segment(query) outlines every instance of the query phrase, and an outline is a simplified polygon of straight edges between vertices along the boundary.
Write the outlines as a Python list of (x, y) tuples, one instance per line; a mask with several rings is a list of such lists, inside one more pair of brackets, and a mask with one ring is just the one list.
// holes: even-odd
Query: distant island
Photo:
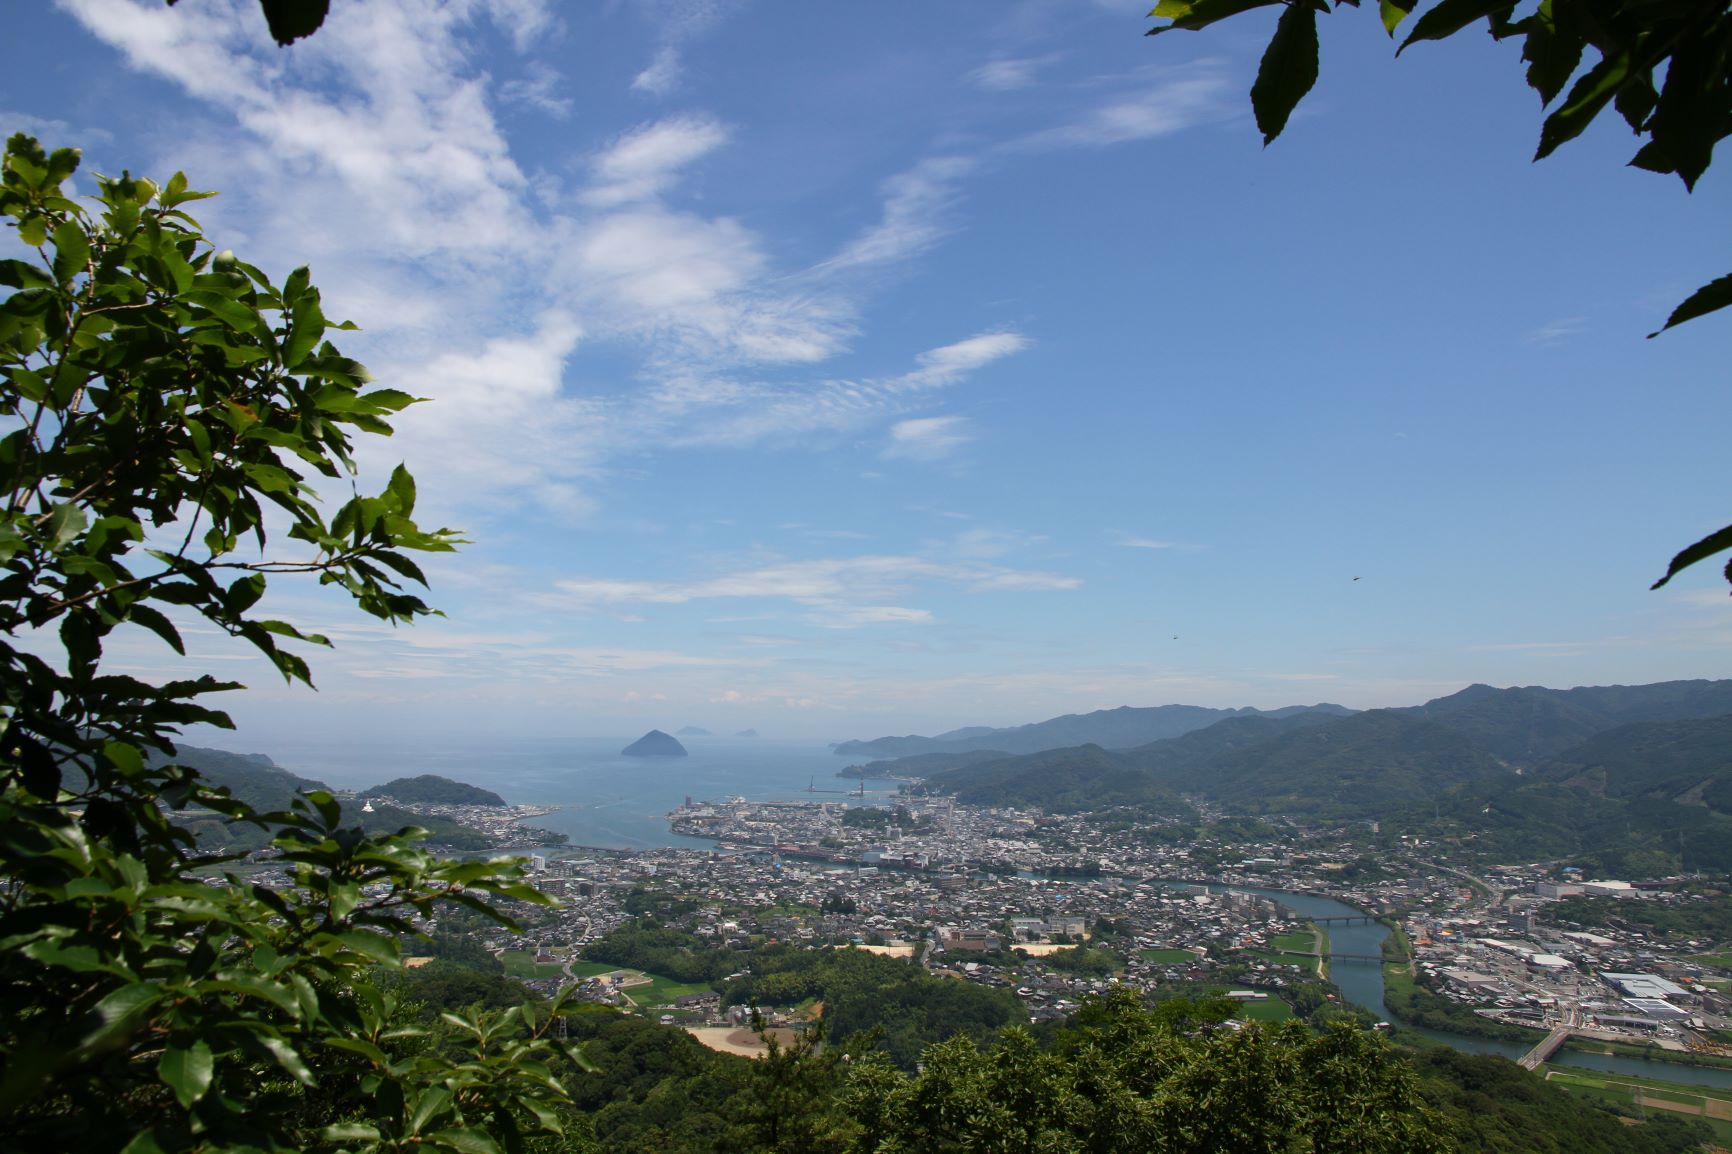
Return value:
[(734, 736), (742, 738), (756, 738), (760, 736), (756, 730), (748, 728), (737, 732)]
[(422, 804), (440, 804), (503, 807), (508, 803), (498, 794), (469, 784), (457, 782), (441, 776), (428, 774), (401, 778), (367, 789), (359, 795), (364, 798), (389, 798), (401, 803)]
[(621, 751), (623, 756), (644, 757), (680, 757), (687, 756), (687, 750), (676, 738), (659, 730), (653, 729)]
[(708, 737), (713, 736), (712, 732), (700, 727), (688, 725), (678, 731), (679, 736), (700, 737)]

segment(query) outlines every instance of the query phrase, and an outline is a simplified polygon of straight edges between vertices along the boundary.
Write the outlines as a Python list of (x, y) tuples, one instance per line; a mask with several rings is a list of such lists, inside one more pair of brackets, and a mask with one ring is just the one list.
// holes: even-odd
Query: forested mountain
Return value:
[(1188, 809), (1173, 793), (1152, 782), (1149, 773), (1123, 754), (1116, 754), (1095, 744), (1076, 748), (1044, 751), (1024, 756), (985, 761), (938, 774), (928, 780), (966, 803), (1037, 807), (1055, 812), (1073, 812), (1117, 805), (1134, 805), (1173, 812)]
[[(1086, 745), (935, 770), (923, 787), (975, 803), (1026, 806), (1062, 811), (1128, 805), (1175, 812), (1174, 795), (1208, 800), (1238, 812), (1285, 813), (1324, 818), (1455, 822), (1489, 851), (1518, 855), (1588, 855), (1610, 874), (1659, 872), (1686, 864), (1699, 868), (1732, 867), (1732, 681), (1566, 690), (1476, 686), (1417, 708), (1374, 710), (1342, 717), (1319, 712), (1236, 718), (1125, 751)], [(922, 762), (895, 762), (891, 769), (913, 773)]]
[(908, 736), (843, 742), (833, 747), (838, 755), (897, 759), (917, 754), (995, 750), (1021, 754), (1092, 744), (1109, 749), (1126, 749), (1191, 732), (1231, 717), (1281, 717), (1312, 711), (1340, 716), (1354, 712), (1336, 704), (1320, 704), (1312, 706), (1295, 706), (1265, 711), (1252, 708), (1224, 709), (1179, 705), (1140, 708), (1128, 707), (1055, 717), (1046, 721), (1002, 729), (972, 727), (951, 731), (934, 737)]
[(1558, 754), (1605, 730), (1633, 723), (1685, 720), (1732, 714), (1732, 680), (1690, 680), (1631, 686), (1580, 687), (1567, 690), (1532, 687), (1497, 688), (1478, 684), (1419, 706), (1397, 711), (1414, 714), (1458, 730), (1471, 738), (1477, 746), (1515, 765), (1532, 765)]
[(1383, 709), (1344, 717), (1308, 713), (1281, 718), (1233, 718), (1183, 736), (1117, 752), (1091, 745), (993, 761), (931, 775), (926, 787), (980, 804), (1031, 805), (1060, 811), (1125, 804), (1170, 806), (1173, 793), (1192, 794), (1251, 812), (1322, 812), (1334, 816), (1366, 816), (1515, 775), (1458, 733), (1436, 723)]

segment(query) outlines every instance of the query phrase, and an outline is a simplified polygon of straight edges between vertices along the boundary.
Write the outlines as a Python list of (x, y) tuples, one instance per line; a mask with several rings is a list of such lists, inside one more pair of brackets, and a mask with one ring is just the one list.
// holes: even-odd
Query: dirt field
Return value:
[[(750, 1029), (731, 1027), (691, 1027), (687, 1030), (702, 1044), (716, 1051), (754, 1058), (762, 1056), (766, 1051), (758, 1036)], [(788, 1044), (794, 1039), (795, 1031), (783, 1028), (778, 1028), (767, 1031), (781, 1044)]]

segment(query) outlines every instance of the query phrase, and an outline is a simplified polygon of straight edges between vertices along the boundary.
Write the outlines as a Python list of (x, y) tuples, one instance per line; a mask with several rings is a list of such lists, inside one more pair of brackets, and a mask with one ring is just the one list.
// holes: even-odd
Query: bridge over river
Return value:
[(1518, 1060), (1518, 1064), (1529, 1071), (1534, 1070), (1553, 1055), (1570, 1035), (1570, 1030), (1567, 1026), (1553, 1029), (1544, 1039)]

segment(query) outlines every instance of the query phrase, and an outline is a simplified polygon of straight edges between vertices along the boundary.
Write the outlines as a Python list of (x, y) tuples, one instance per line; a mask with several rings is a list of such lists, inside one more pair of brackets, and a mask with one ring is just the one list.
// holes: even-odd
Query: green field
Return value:
[(539, 979), (560, 977), (563, 972), (563, 963), (540, 965), (535, 963), (535, 952), (526, 950), (507, 950), (500, 956), (507, 975), (516, 978)]
[(1276, 950), (1291, 950), (1310, 953), (1318, 946), (1316, 936), (1309, 930), (1277, 935), (1270, 939), (1269, 947)]
[(1240, 1003), (1236, 1009), (1235, 1016), (1247, 1021), (1280, 1022), (1292, 1017), (1291, 1007), (1279, 998), (1272, 997), (1266, 1001)]
[(613, 972), (621, 968), (616, 965), (605, 963), (582, 960), (574, 960), (570, 966), (572, 974), (579, 978), (587, 978)]
[[(1681, 1117), (1693, 1117), (1708, 1124), (1721, 1144), (1732, 1143), (1732, 1090), (1693, 1086), (1620, 1073), (1602, 1073), (1547, 1065), (1542, 1067), (1547, 1080), (1566, 1089), (1573, 1094), (1637, 1113), (1665, 1110)], [(1674, 1104), (1685, 1108), (1678, 1110), (1668, 1108)]]
[(1722, 952), (1700, 954), (1691, 956), (1685, 959), (1706, 966), (1732, 971), (1732, 951), (1720, 951)]
[(1176, 948), (1153, 948), (1141, 950), (1140, 955), (1143, 959), (1156, 964), (1180, 964), (1195, 961), (1195, 956), (1190, 951)]

